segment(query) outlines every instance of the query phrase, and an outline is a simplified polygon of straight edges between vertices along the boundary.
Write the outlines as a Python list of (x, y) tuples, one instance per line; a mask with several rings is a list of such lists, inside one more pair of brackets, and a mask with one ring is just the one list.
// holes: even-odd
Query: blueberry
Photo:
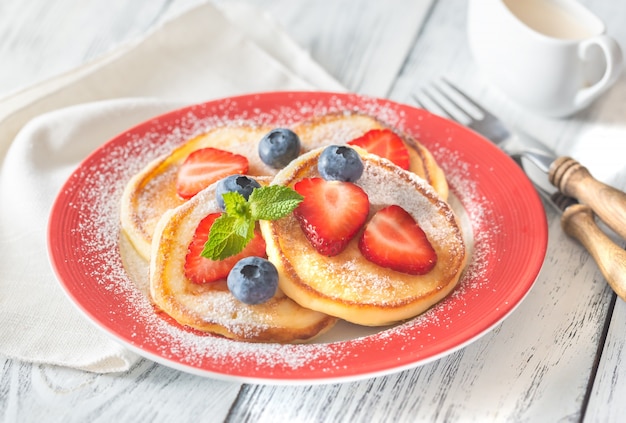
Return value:
[(278, 284), (278, 273), (276, 267), (269, 261), (263, 258), (254, 256), (249, 256), (237, 262), (227, 277), (227, 285), (231, 293), (240, 301), (250, 305), (259, 304), (267, 301), (275, 295)]
[(300, 151), (301, 143), (297, 134), (286, 128), (276, 128), (267, 133), (261, 140), (258, 147), (258, 152), (261, 159), (265, 164), (277, 169), (283, 168), (299, 155)]
[(318, 170), (323, 179), (330, 180), (335, 180), (353, 182), (359, 179), (363, 172), (363, 163), (358, 153), (351, 147), (343, 145), (330, 145), (323, 150), (318, 159)]
[(254, 189), (262, 186), (254, 179), (245, 175), (231, 175), (220, 180), (216, 186), (216, 199), (221, 209), (224, 210), (225, 206), (222, 194), (229, 192), (238, 192), (247, 200)]

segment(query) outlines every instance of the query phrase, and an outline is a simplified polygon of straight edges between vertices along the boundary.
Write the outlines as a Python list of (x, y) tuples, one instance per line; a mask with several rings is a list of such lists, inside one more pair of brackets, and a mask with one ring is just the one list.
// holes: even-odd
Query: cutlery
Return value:
[(622, 300), (626, 301), (626, 251), (611, 240), (595, 223), (594, 215), (590, 207), (579, 203), (574, 199), (557, 192), (551, 196), (552, 204), (562, 211), (561, 224), (564, 231), (570, 236), (578, 240), (591, 255), (609, 285)]
[[(432, 85), (432, 90), (424, 90), (423, 93), (427, 100), (449, 117), (467, 126), (490, 140), (521, 164), (520, 158), (525, 158), (548, 176), (549, 182), (565, 195), (576, 198), (580, 202), (589, 206), (597, 216), (622, 238), (626, 240), (626, 193), (616, 189), (595, 179), (585, 167), (571, 157), (557, 157), (540, 142), (525, 134), (512, 134), (498, 118), (480, 106), (447, 80), (442, 79), (440, 86)], [(422, 107), (427, 108), (420, 99), (414, 98)], [(522, 166), (528, 173), (528, 169)]]
[[(622, 300), (626, 301), (626, 251), (611, 240), (597, 225), (594, 218), (594, 212), (622, 237), (626, 240), (626, 194), (595, 180), (586, 168), (573, 159), (566, 157), (557, 157), (535, 140), (521, 140), (527, 146), (519, 150), (514, 147), (514, 136), (494, 115), (485, 110), (449, 82), (444, 80), (445, 85), (463, 101), (466, 107), (461, 106), (452, 96), (440, 89), (438, 90), (444, 97), (438, 97), (426, 91), (423, 92), (427, 100), (447, 116), (465, 125), (492, 141), (524, 168), (521, 158), (525, 158), (547, 175), (549, 180), (559, 191), (551, 192), (539, 184), (535, 183), (536, 190), (561, 214), (561, 226), (567, 234), (580, 242), (591, 255), (609, 285)], [(478, 118), (466, 111), (468, 105), (483, 116)], [(422, 108), (428, 108), (421, 99), (414, 98)], [(577, 198), (590, 205), (578, 203)], [(463, 112), (463, 116), (459, 116), (458, 112)]]

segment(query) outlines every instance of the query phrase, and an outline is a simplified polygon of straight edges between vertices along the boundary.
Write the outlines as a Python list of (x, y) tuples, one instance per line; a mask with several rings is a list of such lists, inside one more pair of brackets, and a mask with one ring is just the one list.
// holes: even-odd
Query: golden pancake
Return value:
[[(412, 275), (382, 267), (367, 260), (358, 249), (358, 235), (350, 241), (346, 249), (336, 256), (328, 257), (319, 254), (308, 241), (293, 214), (276, 221), (261, 221), (260, 226), (267, 245), (267, 255), (279, 270), (279, 287), (291, 298), (302, 306), (344, 319), (357, 324), (373, 326), (386, 325), (413, 317), (423, 312), (449, 294), (457, 284), (467, 260), (466, 248), (456, 216), (448, 204), (442, 200), (435, 190), (421, 178), (361, 149), (357, 149), (364, 163), (364, 173), (356, 183), (369, 195), (370, 217), (383, 207), (394, 204), (403, 208), (415, 219), (426, 234), (437, 255), (436, 267), (424, 275)], [(321, 148), (301, 156), (277, 174), (272, 183), (292, 187), (303, 178), (318, 177), (317, 163)]]
[[(183, 204), (164, 213), (155, 228), (150, 261), (150, 290), (151, 298), (158, 307), (181, 324), (202, 331), (220, 335), (240, 341), (292, 343), (307, 341), (330, 329), (335, 323), (337, 319), (322, 313), (303, 308), (289, 298), (279, 289), (273, 298), (262, 304), (248, 305), (237, 300), (229, 291), (225, 280), (201, 284), (194, 284), (186, 278), (184, 267), (189, 244), (200, 221), (206, 216), (219, 210), (215, 197), (215, 183)], [(263, 178), (259, 178), (260, 183), (268, 183)]]
[(258, 155), (257, 149), (258, 141), (272, 128), (240, 125), (217, 127), (185, 143), (168, 154), (158, 158), (150, 163), (130, 180), (123, 192), (121, 206), (121, 225), (122, 229), (139, 254), (145, 259), (149, 260), (153, 232), (157, 222), (165, 211), (183, 204), (185, 200), (178, 195), (176, 189), (176, 178), (179, 167), (193, 151), (207, 147), (213, 147), (248, 157), (249, 167), (248, 174), (253, 176), (264, 175), (274, 175), (276, 171), (263, 163)]

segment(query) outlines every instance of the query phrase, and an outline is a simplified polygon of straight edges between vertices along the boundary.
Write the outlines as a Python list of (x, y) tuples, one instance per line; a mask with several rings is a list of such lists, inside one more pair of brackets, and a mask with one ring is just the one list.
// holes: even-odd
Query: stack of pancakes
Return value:
[(227, 289), (226, 280), (198, 285), (185, 278), (184, 266), (189, 244), (200, 221), (209, 214), (220, 211), (215, 198), (215, 185), (211, 185), (186, 201), (176, 194), (176, 172), (191, 151), (212, 146), (248, 157), (250, 174), (263, 184), (279, 184), (293, 187), (300, 179), (317, 176), (317, 159), (323, 147), (332, 144), (345, 144), (371, 130), (387, 128), (385, 124), (370, 116), (358, 113), (338, 113), (315, 117), (290, 127), (298, 134), (302, 145), (301, 155), (283, 169), (277, 170), (265, 165), (258, 156), (258, 142), (272, 127), (236, 124), (217, 127), (185, 143), (170, 153), (150, 163), (130, 180), (123, 195), (121, 207), (121, 228), (137, 254), (150, 263), (149, 289), (152, 300), (157, 308), (185, 326), (238, 340), (256, 342), (305, 342), (330, 329), (340, 319), (368, 326), (382, 326), (408, 319), (421, 313), (448, 295), (456, 286), (468, 257), (457, 219), (447, 202), (448, 187), (444, 173), (428, 150), (410, 136), (399, 133), (409, 151), (410, 171), (402, 170), (389, 161), (359, 149), (365, 170), (362, 177), (356, 182), (369, 196), (373, 211), (387, 205), (398, 204), (411, 214), (425, 232), (437, 255), (437, 265), (425, 275), (411, 275), (375, 265), (361, 256), (354, 238), (338, 256), (326, 257), (316, 252), (307, 241), (295, 217), (289, 216), (272, 222), (262, 221), (260, 227), (267, 246), (267, 255), (279, 272), (279, 288), (275, 296), (266, 303), (251, 306), (238, 301)]

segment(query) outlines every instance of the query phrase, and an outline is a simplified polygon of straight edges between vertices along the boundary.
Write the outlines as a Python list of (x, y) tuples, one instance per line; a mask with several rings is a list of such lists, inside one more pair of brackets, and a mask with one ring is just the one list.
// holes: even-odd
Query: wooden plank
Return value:
[(294, 7), (290, 0), (276, 0), (269, 2), (261, 0), (248, 1), (255, 4), (261, 9), (267, 10), (299, 44), (309, 51), (313, 58), (351, 91), (373, 96), (386, 97), (396, 76), (403, 64), (407, 54), (417, 36), (417, 32), (430, 9), (433, 0), (390, 0), (381, 5), (374, 2), (356, 2), (349, 0), (322, 0), (306, 2), (300, 2), (299, 7)]
[(626, 348), (624, 340), (624, 327), (626, 327), (626, 303), (618, 298), (616, 302), (612, 320), (609, 329), (606, 343), (602, 352), (598, 370), (590, 396), (585, 416), (585, 421), (594, 422), (615, 422), (623, 420), (626, 413), (626, 374)]
[(2, 17), (0, 23), (0, 96), (36, 82), (70, 70), (110, 50), (121, 43), (139, 36), (149, 29), (164, 12), (169, 2), (164, 1), (142, 2), (128, 2), (116, 0), (92, 2), (89, 7), (85, 7), (83, 2), (75, 0), (58, 0), (54, 4), (43, 2), (5, 2), (2, 7)]
[(0, 403), (0, 420), (8, 422), (35, 421), (88, 421), (92, 422), (131, 421), (161, 422), (184, 421), (203, 421), (208, 417), (213, 421), (224, 421), (240, 389), (239, 384), (200, 377), (164, 367), (147, 360), (142, 360), (124, 374), (95, 374), (57, 367), (22, 363), (1, 358), (2, 370), (0, 381), (0, 390), (3, 394)]

